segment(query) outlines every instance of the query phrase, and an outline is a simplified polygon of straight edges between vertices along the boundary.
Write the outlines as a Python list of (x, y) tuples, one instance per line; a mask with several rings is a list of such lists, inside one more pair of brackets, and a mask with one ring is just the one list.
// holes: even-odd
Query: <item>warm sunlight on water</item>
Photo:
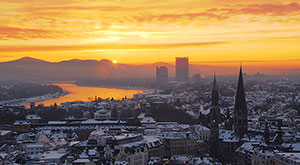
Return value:
[[(36, 105), (40, 104), (44, 104), (45, 106), (49, 106), (54, 104), (55, 102), (58, 106), (59, 105), (64, 102), (79, 101), (89, 101), (94, 100), (95, 96), (102, 98), (105, 98), (112, 97), (115, 99), (121, 99), (125, 97), (125, 96), (128, 98), (132, 98), (134, 94), (143, 92), (143, 90), (120, 89), (114, 88), (91, 87), (86, 87), (78, 86), (74, 84), (66, 83), (58, 83), (56, 84), (52, 84), (59, 86), (64, 90), (69, 92), (70, 93), (66, 95), (61, 97), (42, 101), (36, 102)], [(23, 104), (27, 107), (30, 104), (28, 103)]]

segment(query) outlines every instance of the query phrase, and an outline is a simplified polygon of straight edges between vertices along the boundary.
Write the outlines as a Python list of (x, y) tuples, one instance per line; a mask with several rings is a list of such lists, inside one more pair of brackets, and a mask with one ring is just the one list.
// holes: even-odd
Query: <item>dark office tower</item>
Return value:
[(240, 72), (238, 82), (237, 90), (235, 98), (234, 117), (234, 130), (237, 135), (241, 137), (247, 132), (248, 126), (248, 113), (245, 95), (244, 84), (243, 82), (242, 67), (240, 67)]
[(156, 67), (156, 79), (158, 84), (167, 84), (168, 82), (168, 68), (164, 66), (159, 66), (161, 67)]
[(210, 118), (211, 122), (213, 119), (214, 121), (215, 119), (218, 124), (221, 122), (221, 118), (219, 102), (219, 92), (217, 86), (216, 79), (216, 75), (214, 74), (213, 88), (212, 90), (211, 101)]
[(176, 81), (188, 81), (189, 79), (189, 58), (187, 57), (179, 58), (181, 57), (176, 57)]

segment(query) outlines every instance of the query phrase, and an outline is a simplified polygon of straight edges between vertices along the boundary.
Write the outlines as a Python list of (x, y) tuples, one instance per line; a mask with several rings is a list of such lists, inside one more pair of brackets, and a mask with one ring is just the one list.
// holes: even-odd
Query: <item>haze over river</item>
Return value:
[[(121, 99), (125, 97), (125, 96), (128, 98), (132, 98), (134, 94), (145, 92), (142, 90), (122, 89), (116, 88), (93, 87), (78, 86), (74, 84), (70, 83), (52, 83), (50, 84), (56, 85), (60, 87), (64, 90), (68, 92), (69, 92), (69, 94), (62, 96), (58, 98), (49, 99), (41, 101), (36, 101), (36, 105), (40, 104), (44, 104), (46, 106), (54, 105), (55, 103), (59, 105), (64, 102), (81, 101), (90, 101), (95, 99), (95, 96), (102, 98), (108, 98)], [(28, 108), (29, 104), (30, 103), (22, 103)]]

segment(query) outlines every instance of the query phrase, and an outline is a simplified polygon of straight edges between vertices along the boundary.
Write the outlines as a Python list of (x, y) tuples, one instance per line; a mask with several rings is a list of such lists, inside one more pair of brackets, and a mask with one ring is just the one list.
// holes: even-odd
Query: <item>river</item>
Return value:
[[(142, 90), (122, 89), (117, 88), (113, 88), (93, 87), (77, 86), (77, 85), (70, 83), (54, 83), (51, 85), (56, 85), (60, 87), (64, 90), (70, 93), (67, 94), (58, 98), (49, 99), (41, 101), (38, 101), (35, 103), (36, 105), (41, 104), (48, 106), (56, 104), (59, 105), (64, 102), (79, 101), (90, 101), (95, 99), (95, 96), (102, 98), (108, 98), (121, 99), (125, 97), (125, 96), (128, 98), (132, 98), (134, 94), (145, 92)], [(29, 102), (25, 103), (27, 102), (23, 103), (21, 104), (23, 104), (27, 107), (29, 106)]]

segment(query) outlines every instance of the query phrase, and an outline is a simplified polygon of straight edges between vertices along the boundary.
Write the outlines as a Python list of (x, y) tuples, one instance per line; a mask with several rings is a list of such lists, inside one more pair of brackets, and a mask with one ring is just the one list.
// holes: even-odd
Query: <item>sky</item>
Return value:
[(189, 56), (191, 63), (213, 65), (239, 65), (240, 62), (253, 67), (273, 67), (294, 68), (300, 66), (300, 0), (254, 0), (248, 1), (224, 0), (88, 0), (0, 0), (0, 61), (8, 61), (27, 56), (53, 62), (74, 59), (102, 59), (115, 60), (120, 63), (141, 64), (159, 62), (174, 63), (175, 57)]

